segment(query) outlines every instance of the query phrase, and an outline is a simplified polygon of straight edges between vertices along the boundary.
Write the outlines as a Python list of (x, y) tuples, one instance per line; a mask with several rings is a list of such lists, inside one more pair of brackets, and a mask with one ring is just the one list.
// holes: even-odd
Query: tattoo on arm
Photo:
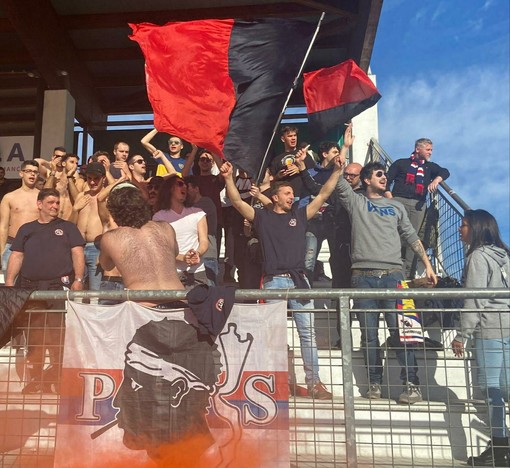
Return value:
[(416, 240), (418, 241), (413, 242), (410, 246), (415, 253), (422, 259), (426, 257), (427, 257), (426, 252), (420, 240)]

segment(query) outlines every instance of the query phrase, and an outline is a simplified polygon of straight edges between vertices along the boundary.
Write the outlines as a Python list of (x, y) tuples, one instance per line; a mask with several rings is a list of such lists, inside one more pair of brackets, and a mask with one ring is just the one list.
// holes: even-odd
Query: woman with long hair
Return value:
[(152, 220), (168, 222), (174, 229), (178, 247), (178, 253), (176, 257), (176, 267), (181, 281), (185, 288), (190, 289), (197, 284), (207, 284), (207, 279), (203, 257), (209, 247), (206, 214), (199, 208), (185, 206), (187, 191), (186, 183), (178, 175), (172, 175), (165, 179), (160, 188), (156, 205), (156, 211)]
[[(456, 357), (463, 357), (465, 341), (473, 335), (475, 339), (474, 350), (479, 384), (488, 402), (491, 439), (487, 448), (478, 456), (473, 456), (468, 459), (469, 466), (510, 466), (509, 431), (506, 425), (505, 396), (507, 400), (510, 394), (510, 300), (504, 298), (474, 299), (465, 299), (464, 308), (474, 311), (461, 313), (461, 329), (451, 344)], [(508, 288), (510, 273), (510, 250), (501, 239), (497, 222), (491, 214), (484, 210), (466, 210), (459, 230), (461, 239), (467, 246), (467, 250), (463, 281), (464, 287), (489, 289), (494, 288)], [(500, 314), (494, 310), (501, 310)]]

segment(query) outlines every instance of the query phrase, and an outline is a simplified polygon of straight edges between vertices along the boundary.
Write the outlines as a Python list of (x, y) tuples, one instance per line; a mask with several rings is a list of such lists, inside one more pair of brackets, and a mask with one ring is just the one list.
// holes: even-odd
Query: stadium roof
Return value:
[[(146, 95), (143, 56), (137, 44), (128, 38), (131, 31), (127, 23), (149, 22), (162, 25), (167, 22), (203, 19), (241, 18), (245, 19), (269, 17), (294, 18), (316, 23), (322, 11), (327, 13), (304, 71), (332, 66), (352, 57), (366, 72), (369, 66), (383, 0), (282, 0), (277, 2), (268, 0), (112, 0), (0, 0), (0, 135), (32, 135), (38, 131), (42, 117), (44, 89), (68, 89), (76, 101), (76, 117), (82, 126), (90, 131), (104, 128), (107, 115), (152, 112)], [(296, 89), (291, 105), (303, 105), (302, 91)]]

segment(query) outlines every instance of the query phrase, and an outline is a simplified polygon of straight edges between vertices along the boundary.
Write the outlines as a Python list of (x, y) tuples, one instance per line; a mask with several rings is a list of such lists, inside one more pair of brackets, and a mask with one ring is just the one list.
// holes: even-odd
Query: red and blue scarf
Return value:
[(406, 184), (414, 184), (416, 193), (422, 196), (425, 190), (424, 181), (424, 165), (426, 161), (424, 158), (420, 158), (413, 152), (409, 160), (411, 161), (406, 175)]

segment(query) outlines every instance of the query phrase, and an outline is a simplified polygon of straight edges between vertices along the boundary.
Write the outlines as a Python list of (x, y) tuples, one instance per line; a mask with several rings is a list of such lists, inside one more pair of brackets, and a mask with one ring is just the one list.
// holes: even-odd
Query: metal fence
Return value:
[[(473, 297), (483, 298), (510, 297), (509, 290), (317, 290), (237, 290), (236, 301), (263, 299), (315, 299), (314, 311), (321, 381), (333, 392), (333, 400), (314, 400), (307, 397), (299, 341), (291, 314), (288, 319), (289, 370), (295, 377), (292, 388), (294, 396), (289, 397), (291, 465), (296, 467), (387, 466), (465, 466), (466, 458), (483, 450), (491, 432), (487, 401), (478, 385), (472, 352), (468, 349), (465, 359), (455, 359), (449, 346), (456, 332), (443, 324), (427, 321), (426, 335), (430, 338), (426, 345), (415, 345), (423, 400), (413, 405), (396, 403), (402, 388), (394, 345), (387, 343), (388, 329), (381, 315), (379, 337), (383, 354), (384, 378), (381, 398), (370, 400), (363, 397), (368, 381), (360, 340), (360, 327), (353, 315), (352, 299), (415, 299), (417, 305), (433, 298), (436, 308), (425, 310), (429, 314), (463, 313), (459, 310), (437, 306), (439, 300), (450, 301)], [(41, 392), (33, 393), (22, 392), (29, 374), (38, 370), (25, 365), (26, 347), (18, 332), (17, 337), (0, 351), (0, 447), (2, 467), (52, 466), (57, 427), (56, 420), (59, 405), (58, 374), (46, 379)], [(44, 362), (45, 372), (51, 375), (51, 363), (60, 358), (62, 342), (60, 320), (63, 316), (62, 304), (65, 299), (172, 300), (184, 298), (184, 292), (158, 291), (77, 292), (68, 294), (58, 291), (37, 291), (31, 297), (38, 301), (55, 301), (51, 309), (36, 302), (18, 328), (26, 334), (40, 333), (40, 339), (47, 351)]]
[[(437, 271), (444, 276), (449, 276), (460, 281), (464, 264), (464, 247), (459, 237), (458, 228), (461, 223), (462, 211), (471, 208), (443, 181), (435, 195), (427, 197), (427, 211), (424, 223), (419, 234), (428, 250), (429, 256)], [(367, 152), (366, 161), (379, 161), (388, 168), (393, 161), (376, 140), (371, 138)]]

